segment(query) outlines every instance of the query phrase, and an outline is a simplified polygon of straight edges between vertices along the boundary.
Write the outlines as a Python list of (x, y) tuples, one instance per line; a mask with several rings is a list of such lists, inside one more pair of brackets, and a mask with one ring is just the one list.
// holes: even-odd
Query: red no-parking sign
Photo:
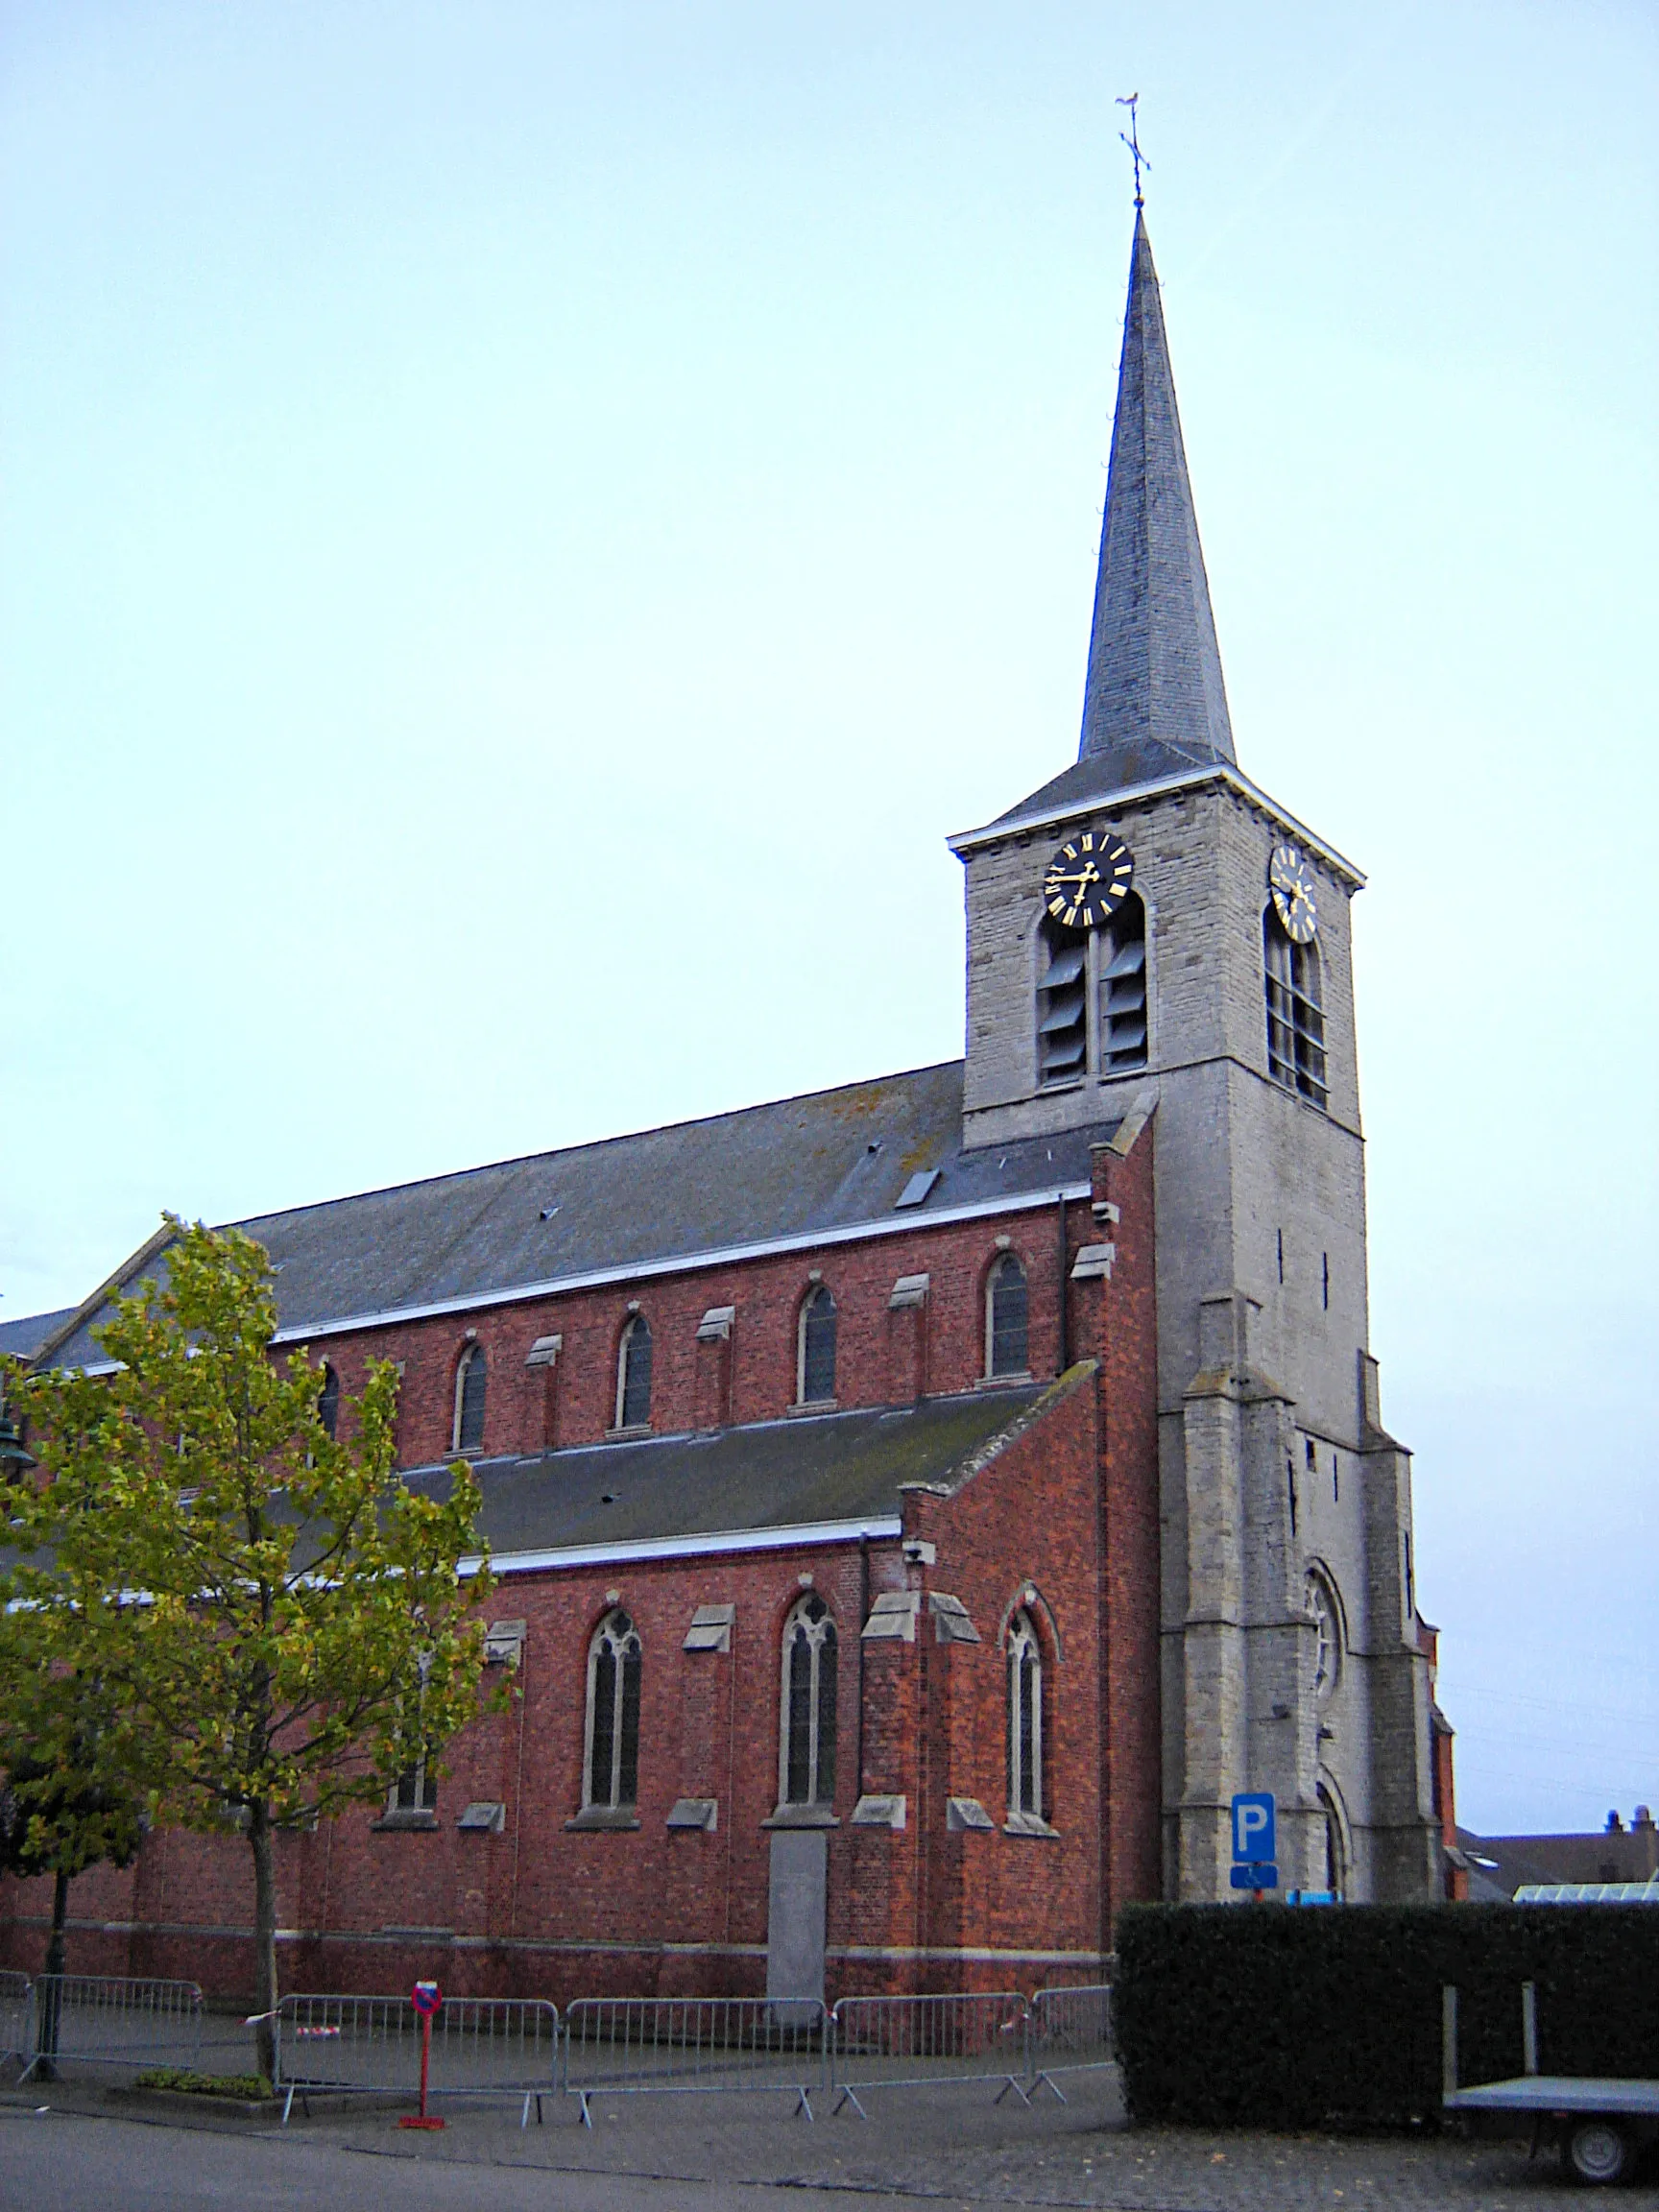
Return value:
[(411, 2003), (421, 2023), (422, 2037), (421, 2062), (420, 2104), (418, 2116), (405, 2116), (398, 2121), (401, 2128), (441, 2128), (445, 2126), (443, 2119), (428, 2115), (427, 2104), (432, 2021), (443, 2002), (440, 1987), (436, 1981), (418, 1981), (411, 1991)]

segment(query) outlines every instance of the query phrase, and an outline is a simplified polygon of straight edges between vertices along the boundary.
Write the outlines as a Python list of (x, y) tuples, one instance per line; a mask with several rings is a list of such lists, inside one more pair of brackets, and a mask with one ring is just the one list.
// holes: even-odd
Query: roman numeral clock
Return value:
[(1087, 831), (1063, 845), (1051, 857), (1044, 878), (1043, 898), (1049, 917), (1070, 928), (1088, 930), (1101, 927), (1126, 898), (1133, 879), (1133, 857), (1127, 845), (1112, 831)]

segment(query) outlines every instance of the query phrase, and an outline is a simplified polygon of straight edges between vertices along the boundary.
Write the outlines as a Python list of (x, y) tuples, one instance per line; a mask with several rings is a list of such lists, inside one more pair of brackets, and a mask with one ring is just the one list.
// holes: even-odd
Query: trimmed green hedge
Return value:
[(1649, 1907), (1422, 1906), (1296, 1909), (1248, 1904), (1232, 1907), (1129, 1907), (1118, 1919), (1114, 2013), (1128, 2106), (1135, 2119), (1268, 2128), (1402, 2126), (1440, 2115), (1442, 1986), (1459, 1989), (1459, 2079), (1465, 2085), (1522, 2072), (1521, 1983), (1537, 1983), (1540, 2071), (1659, 2078), (1659, 1910)]

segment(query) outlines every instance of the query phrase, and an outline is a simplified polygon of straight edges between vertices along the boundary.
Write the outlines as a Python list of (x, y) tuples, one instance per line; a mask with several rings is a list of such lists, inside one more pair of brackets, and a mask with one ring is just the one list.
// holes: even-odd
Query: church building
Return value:
[[(1077, 758), (994, 821), (950, 839), (966, 881), (966, 1057), (830, 1091), (243, 1222), (278, 1263), (279, 1343), (326, 1361), (324, 1418), (350, 1401), (372, 1358), (400, 1366), (399, 1460), (411, 1485), (440, 1484), (457, 1455), (476, 1468), (494, 1575), (487, 1651), (519, 1691), (373, 1808), (279, 1843), (279, 1968), (285, 1988), (389, 1990), (432, 1972), (456, 1994), (840, 1993), (1032, 1985), (1094, 1978), (1127, 1902), (1231, 1899), (1233, 1793), (1275, 1793), (1281, 1884), (1366, 1901), (1442, 1895), (1428, 1651), (1414, 1601), (1409, 1456), (1383, 1429), (1368, 1335), (1364, 1180), (1349, 943), (1357, 867), (1248, 779), (1236, 755), (1149, 240), (1138, 212)], [(241, 1839), (151, 1833), (132, 1868), (88, 1872), (73, 1887), (68, 1956), (75, 1970), (182, 1974), (226, 1993), (252, 1985), (252, 1882)], [(105, 1300), (156, 1265), (154, 1242), (76, 1310), (0, 1330), (0, 1350), (96, 1370)], [(0, 1881), (0, 1964), (37, 1965), (51, 1901), (40, 1885)]]

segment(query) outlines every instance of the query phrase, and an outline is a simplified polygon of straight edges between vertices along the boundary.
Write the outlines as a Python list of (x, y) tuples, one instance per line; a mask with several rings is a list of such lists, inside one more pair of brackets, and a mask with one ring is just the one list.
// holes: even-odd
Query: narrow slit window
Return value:
[(336, 1437), (340, 1398), (340, 1382), (338, 1375), (331, 1365), (325, 1364), (317, 1407), (318, 1420), (325, 1434), (331, 1438)]
[(998, 1377), (1020, 1375), (1028, 1371), (1028, 1296), (1026, 1273), (1017, 1256), (1006, 1252), (994, 1264), (987, 1285), (986, 1339), (987, 1376)]
[(1144, 1069), (1148, 1058), (1148, 1016), (1145, 909), (1139, 895), (1131, 890), (1101, 933), (1099, 997), (1100, 1070), (1105, 1076)]
[(653, 1350), (650, 1328), (643, 1314), (635, 1314), (624, 1329), (619, 1350), (616, 1398), (615, 1426), (620, 1429), (643, 1427), (650, 1421)]
[(832, 1295), (825, 1285), (815, 1286), (803, 1304), (800, 1313), (798, 1350), (798, 1402), (804, 1405), (831, 1401), (835, 1394), (837, 1310)]
[(484, 1441), (488, 1374), (486, 1355), (481, 1344), (472, 1344), (464, 1355), (457, 1375), (454, 1421), (453, 1449), (463, 1454), (480, 1450)]
[(1037, 1062), (1040, 1086), (1081, 1079), (1086, 1071), (1087, 1041), (1087, 937), (1045, 918), (1040, 929), (1037, 1008)]
[(584, 1806), (605, 1810), (625, 1810), (637, 1805), (642, 1647), (637, 1631), (626, 1611), (615, 1609), (599, 1623), (589, 1646)]
[(1262, 915), (1268, 1064), (1271, 1078), (1324, 1110), (1328, 1103), (1327, 1062), (1318, 947), (1313, 943), (1296, 944), (1286, 933), (1270, 904)]
[(1045, 1819), (1043, 1671), (1040, 1644), (1029, 1613), (1022, 1610), (1013, 1617), (1007, 1638), (1008, 1683), (1007, 1692), (1008, 1808), (1011, 1816)]
[(823, 1599), (812, 1592), (796, 1603), (784, 1624), (781, 1797), (787, 1805), (831, 1805), (834, 1797), (837, 1710), (837, 1641), (834, 1623)]

